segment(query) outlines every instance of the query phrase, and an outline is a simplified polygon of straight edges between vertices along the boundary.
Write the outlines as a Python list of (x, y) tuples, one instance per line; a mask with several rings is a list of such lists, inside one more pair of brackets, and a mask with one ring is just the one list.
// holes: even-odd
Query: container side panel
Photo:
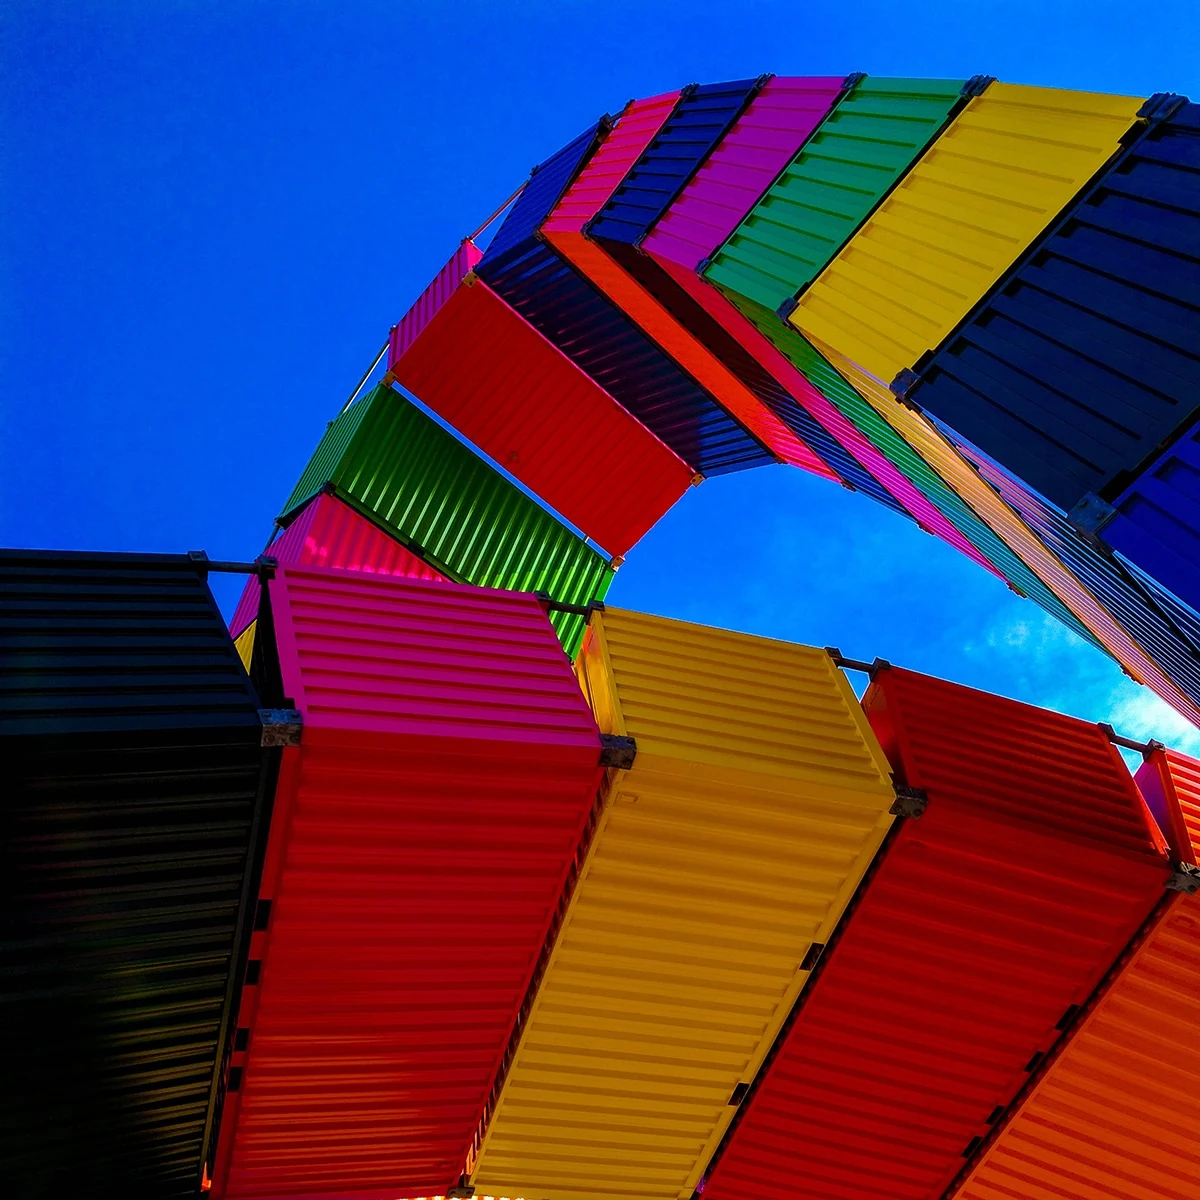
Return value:
[(959, 101), (963, 81), (932, 81), (864, 78), (841, 99), (796, 156), (703, 269), (705, 277), (724, 288), (746, 296), (772, 311), (813, 280), (937, 135)]
[(995, 83), (967, 106), (802, 296), (789, 319), (804, 332), (822, 339), (886, 381), (937, 347), (1115, 152), (1136, 118), (1142, 99)]
[(388, 367), (394, 370), (394, 364), (412, 345), (445, 304), (452, 298), (467, 273), (473, 270), (483, 255), (471, 241), (464, 241), (451, 259), (399, 323), (390, 331), (389, 340)]

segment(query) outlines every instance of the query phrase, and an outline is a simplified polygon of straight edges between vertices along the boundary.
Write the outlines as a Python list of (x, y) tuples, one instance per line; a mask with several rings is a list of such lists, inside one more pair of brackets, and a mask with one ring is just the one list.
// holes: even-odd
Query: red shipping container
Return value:
[(593, 808), (601, 778), (599, 733), (542, 606), (530, 595), (330, 569), (283, 566), (268, 586), (284, 691), (303, 713), (302, 743), (283, 752), (214, 1177), (214, 1198), (335, 1195), (365, 1200), (445, 1193), (460, 1173)]
[(388, 368), (397, 380), (539, 497), (611, 555), (623, 556), (688, 489), (694, 477), (690, 467), (495, 293), (466, 269), (471, 256), (461, 248), (392, 333)]
[(612, 130), (542, 225), (541, 235), (567, 259), (764, 444), (783, 461), (836, 481), (836, 474), (701, 342), (680, 324), (670, 312), (602, 248), (584, 235), (584, 226), (606, 203), (671, 114), (680, 93), (673, 92), (628, 104)]
[(901, 785), (926, 792), (928, 807), (920, 818), (901, 821), (825, 955), (767, 1069), (761, 1075), (706, 1181), (705, 1200), (746, 1200), (786, 1184), (827, 1200), (859, 1200), (866, 1195), (898, 1200), (937, 1200), (1060, 1035), (1058, 1027), (1087, 999), (1160, 900), (1171, 872), (1165, 843), (1116, 749), (1095, 725), (903, 670), (877, 670), (862, 704)]
[[(321, 493), (308, 503), (264, 553), (282, 563), (334, 567), (380, 574), (443, 581), (443, 576), (422, 559), (335, 496)], [(235, 638), (256, 618), (259, 601), (258, 579), (253, 575), (247, 583), (229, 626), (231, 635)]]

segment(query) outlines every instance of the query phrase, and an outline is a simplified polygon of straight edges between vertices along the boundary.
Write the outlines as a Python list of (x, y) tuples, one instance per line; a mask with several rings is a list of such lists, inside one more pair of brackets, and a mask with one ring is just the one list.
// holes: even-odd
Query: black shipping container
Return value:
[(246, 916), (257, 882), (277, 752), (264, 751), (259, 703), (207, 585), (204, 563), (183, 556), (0, 551), (0, 751), (4, 756), (3, 1028), (5, 1032), (2, 1134), (5, 1193), (23, 1197), (194, 1197), (222, 1090), (222, 1072), (249, 934)]
[(1067, 512), (1092, 493), (1110, 502), (1200, 410), (1200, 107), (1175, 96), (1158, 96), (1142, 108), (1148, 124), (934, 355), (895, 381), (896, 390), (968, 439)]

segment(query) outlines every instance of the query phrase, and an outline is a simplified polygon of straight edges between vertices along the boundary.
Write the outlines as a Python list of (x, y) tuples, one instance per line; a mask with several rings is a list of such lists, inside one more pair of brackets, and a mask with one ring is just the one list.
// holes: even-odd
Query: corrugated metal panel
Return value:
[(1156, 746), (1146, 757), (1135, 778), (1141, 792), (1162, 830), (1177, 861), (1193, 865), (1200, 864), (1200, 762), (1172, 749)]
[(537, 600), (529, 596), (308, 567), (283, 567), (269, 585), (285, 688), (305, 714), (302, 745), (286, 751), (261, 893), (271, 908), (252, 949), (259, 982), (245, 991), (238, 1025), (248, 1030), (241, 1088), (228, 1102), (213, 1198), (309, 1193), (441, 1195), (458, 1177), (600, 785), (600, 740), (593, 720)]
[(533, 238), (542, 222), (554, 207), (577, 173), (607, 135), (611, 122), (607, 115), (549, 158), (534, 168), (527, 183), (489, 244), (485, 255), (489, 262), (495, 262), (514, 252), (520, 254), (525, 243)]
[[(1194, 1053), (1196, 1029), (1200, 1026), (1200, 896), (1179, 895), (1165, 905), (1151, 929), (1128, 956), (1060, 1052), (954, 1194), (962, 1200), (1061, 1200), (1065, 1197), (1104, 1200), (1186, 1200), (1200, 1192), (1200, 1065)], [(1136, 776), (1146, 796), (1158, 791), (1183, 839), (1173, 845), (1186, 861), (1196, 862), (1185, 825), (1200, 833), (1200, 764), (1173, 752), (1158, 751)]]
[(641, 243), (642, 250), (653, 256), (666, 258), (692, 270), (720, 247), (793, 158), (845, 88), (845, 79), (828, 77), (771, 77), (762, 88)]
[(588, 228), (590, 237), (635, 244), (665, 211), (743, 111), (765, 79), (690, 86), (683, 91), (678, 104)]
[(1111, 500), (1169, 436), (1195, 412), (1200, 381), (1200, 199), (1200, 107), (1189, 104), (1168, 120), (1156, 122), (1079, 201), (926, 367), (912, 397), (1067, 511), (1089, 491)]
[[(328, 429), (281, 514), (283, 524), (312, 496), (331, 485), (342, 499), (360, 509), (448, 578), (485, 587), (547, 592), (555, 600), (576, 604), (604, 598), (613, 570), (595, 550), (407, 400), (382, 384), (345, 411)], [(583, 628), (582, 617), (556, 613), (553, 619), (569, 655), (574, 656)]]
[[(280, 562), (335, 567), (381, 574), (440, 580), (446, 578), (422, 559), (333, 494), (319, 494), (307, 503), (264, 552)], [(230, 631), (236, 638), (253, 621), (258, 611), (259, 589), (257, 577), (251, 576), (230, 622)]]
[(976, 466), (980, 474), (1089, 591), (1187, 695), (1200, 707), (1200, 642), (1191, 641), (1186, 630), (1174, 624), (1170, 614), (1159, 609), (1152, 594), (1115, 559), (1102, 553), (1080, 537), (1062, 515), (982, 455), (965, 445), (958, 447), (965, 458)]
[(90, 1195), (114, 1180), (130, 1195), (191, 1198), (198, 1188), (209, 1128), (220, 1102), (223, 1065), (245, 946), (240, 916), (256, 879), (258, 845), (269, 807), (270, 780), (262, 749), (258, 702), (198, 565), (183, 555), (135, 555), (0, 551), (0, 749), (4, 753), (2, 1000), (7, 1035), (3, 1102), (4, 1188), (13, 1197)]
[(452, 298), (465, 276), (476, 267), (483, 256), (471, 240), (464, 240), (455, 253), (397, 325), (389, 333), (388, 362), (389, 369), (407, 352), (438, 313)]
[(1185, 434), (1143, 474), (1138, 477), (1114, 503), (1114, 515), (1099, 530), (1106, 542), (1195, 608), (1200, 606), (1200, 425)]
[(747, 1102), (704, 1189), (706, 1200), (759, 1196), (785, 1178), (824, 1200), (886, 1195), (891, 1200), (926, 1200), (940, 1195), (988, 1127), (988, 1118), (1020, 1089), (1030, 1070), (1054, 1043), (1067, 1006), (1083, 1003), (1160, 899), (1169, 874), (1165, 846), (1115, 747), (1095, 725), (898, 669), (877, 670), (863, 705), (900, 781), (928, 793), (928, 810), (899, 827), (825, 958), (775, 1056)]
[(967, 541), (988, 568), (1098, 648), (1101, 643), (1009, 544), (935, 471), (929, 456), (921, 454), (900, 429), (890, 422), (819, 353), (796, 332), (765, 311), (748, 303), (743, 305), (755, 320), (755, 324), (805, 377), (819, 393), (861, 431), (907, 477)]
[(693, 480), (693, 470), (474, 275), (469, 273), (402, 353), (389, 360), (389, 371), (409, 390), (611, 555), (625, 555), (683, 494)]
[(568, 356), (687, 463), (706, 477), (775, 462), (775, 458), (667, 355), (551, 248), (542, 242), (531, 242), (525, 254), (492, 267), (486, 255), (479, 268), (480, 276), (538, 330)]
[(884, 385), (827, 346), (814, 340), (814, 347), (837, 369), (939, 474), (1045, 583), (1135, 680), (1147, 686), (1189, 720), (1200, 725), (1200, 708), (1191, 700), (1064, 565), (1044, 545), (929, 422), (927, 418), (900, 403)]
[(789, 319), (803, 332), (823, 339), (879, 377), (889, 380), (937, 347), (1113, 155), (1135, 120), (1143, 99), (997, 83), (968, 104), (799, 300)]
[(636, 739), (633, 769), (616, 776), (472, 1176), (478, 1190), (568, 1200), (621, 1196), (687, 1200), (734, 1110), (729, 1101), (736, 1087), (751, 1080), (807, 977), (811, 947), (828, 939), (889, 826), (894, 796), (887, 765), (847, 684), (823, 651), (612, 609), (593, 616), (578, 668), (603, 730)]
[(694, 336), (630, 273), (581, 231), (592, 214), (585, 210), (584, 196), (603, 204), (617, 165), (654, 134), (654, 123), (666, 108), (659, 97), (647, 102), (645, 114), (637, 102), (630, 105), (603, 148), (581, 173), (543, 229), (543, 237), (643, 331), (679, 363), (746, 427), (782, 460), (828, 478), (835, 478), (829, 467), (807, 446), (786, 423), (727, 367), (703, 338)]
[(1200, 614), (1168, 589), (1158, 580), (1141, 570), (1137, 565), (1118, 553), (1115, 557), (1124, 568), (1153, 599), (1155, 604), (1182, 632), (1187, 641), (1194, 646), (1200, 647)]
[(773, 311), (819, 274), (941, 129), (961, 101), (962, 81), (911, 80), (863, 77), (842, 99), (704, 269), (703, 275), (735, 296), (742, 294)]

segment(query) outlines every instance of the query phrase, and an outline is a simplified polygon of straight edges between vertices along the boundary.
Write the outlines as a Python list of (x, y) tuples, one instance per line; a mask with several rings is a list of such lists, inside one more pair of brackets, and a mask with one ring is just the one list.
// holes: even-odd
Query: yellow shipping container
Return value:
[(257, 620), (250, 623), (238, 636), (233, 643), (245, 668), (249, 672), (251, 663)]
[(1117, 150), (1120, 138), (1133, 126), (1143, 99), (1055, 89), (994, 83), (970, 103), (801, 297), (789, 320), (804, 333), (821, 339), (886, 381), (939, 345)]
[(1137, 682), (1147, 685), (1193, 723), (1200, 724), (1200, 708), (1172, 681), (1109, 612), (1037, 536), (924, 416), (904, 406), (883, 383), (818, 338), (809, 338), (815, 348), (869, 402), (1008, 545), (1066, 605)]
[(758, 1069), (889, 828), (895, 795), (887, 762), (843, 674), (821, 650), (608, 608), (592, 616), (576, 668), (603, 731), (636, 739), (633, 768), (611, 773), (602, 813), (470, 1178), (478, 1192), (563, 1200), (687, 1200)]

